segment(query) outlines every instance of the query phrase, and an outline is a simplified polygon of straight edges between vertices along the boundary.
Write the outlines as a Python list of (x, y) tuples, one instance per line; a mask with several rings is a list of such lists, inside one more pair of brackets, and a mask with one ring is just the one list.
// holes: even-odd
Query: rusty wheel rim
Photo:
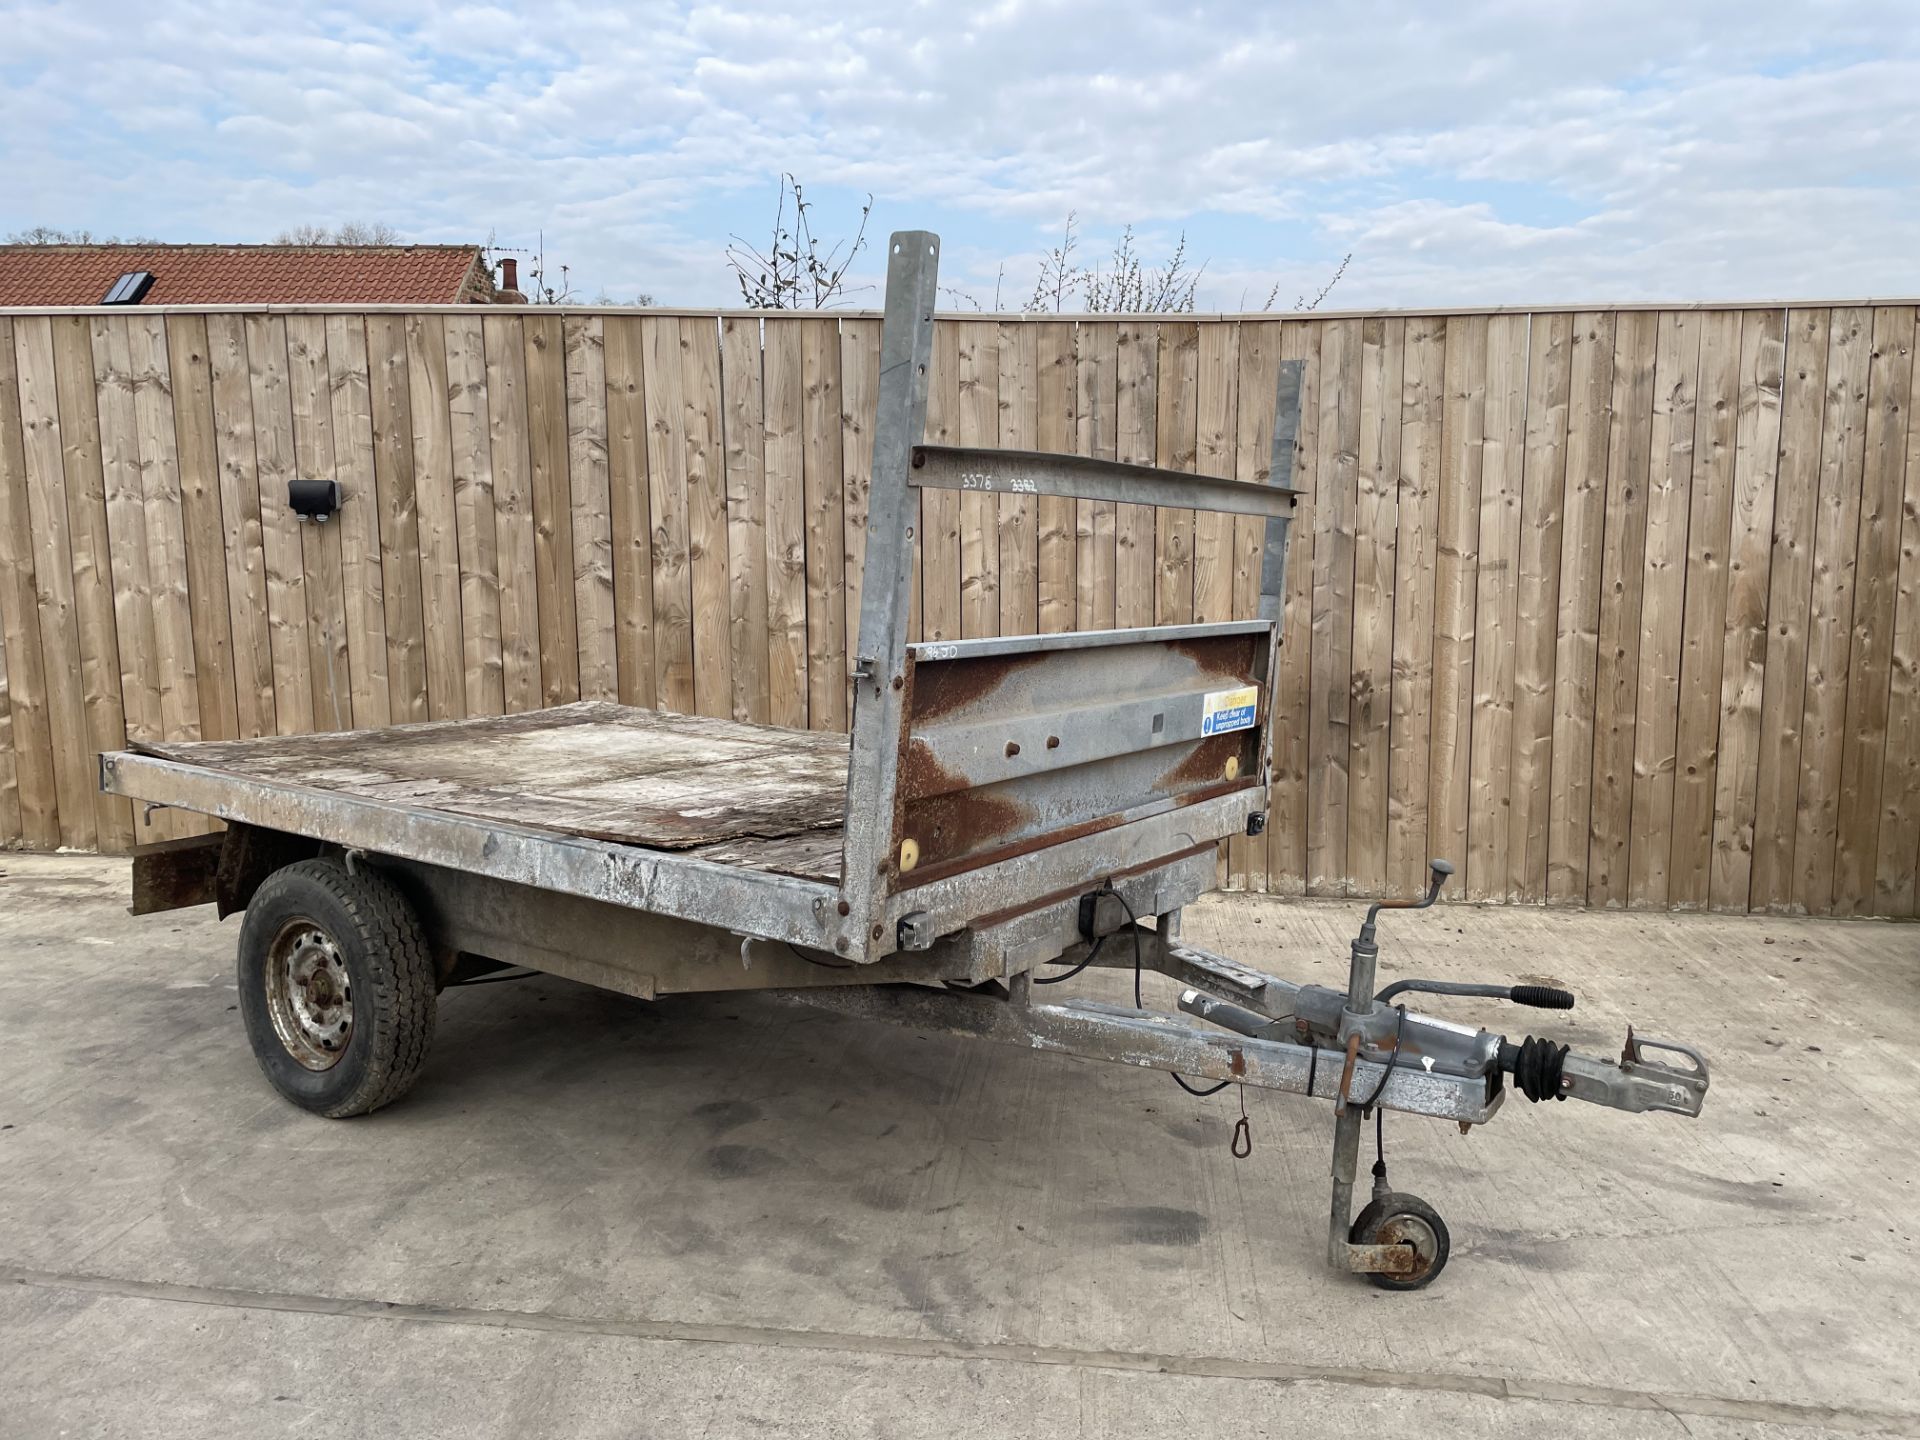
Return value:
[(350, 979), (335, 942), (318, 924), (298, 917), (284, 924), (270, 946), (266, 967), (267, 1006), (276, 1034), (289, 1055), (305, 1068), (317, 1072), (331, 1069), (344, 1055), (352, 1036), (353, 1012)]
[(1379, 1226), (1373, 1244), (1406, 1246), (1414, 1252), (1414, 1267), (1409, 1273), (1393, 1278), (1405, 1282), (1419, 1281), (1431, 1271), (1439, 1253), (1438, 1239), (1432, 1227), (1423, 1219), (1415, 1215), (1402, 1214), (1391, 1216)]

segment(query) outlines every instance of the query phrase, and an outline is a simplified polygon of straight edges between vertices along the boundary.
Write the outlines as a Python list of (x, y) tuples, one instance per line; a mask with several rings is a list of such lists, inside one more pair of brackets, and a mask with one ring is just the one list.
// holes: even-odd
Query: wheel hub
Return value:
[(1414, 1253), (1413, 1269), (1403, 1278), (1416, 1281), (1426, 1276), (1433, 1266), (1438, 1252), (1438, 1242), (1433, 1230), (1422, 1218), (1412, 1215), (1394, 1215), (1380, 1225), (1374, 1243), (1382, 1245), (1396, 1245), (1409, 1247)]
[(284, 925), (271, 946), (266, 967), (268, 1011), (280, 1043), (296, 1061), (309, 1070), (322, 1071), (332, 1068), (345, 1052), (352, 1035), (353, 1011), (350, 978), (334, 939), (311, 920), (295, 919)]

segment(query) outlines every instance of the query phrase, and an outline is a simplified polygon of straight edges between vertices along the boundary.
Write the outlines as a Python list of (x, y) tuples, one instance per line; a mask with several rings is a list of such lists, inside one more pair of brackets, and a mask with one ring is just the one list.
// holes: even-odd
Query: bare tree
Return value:
[(399, 243), (400, 235), (396, 228), (385, 222), (350, 221), (330, 228), (324, 224), (305, 223), (287, 228), (277, 234), (272, 243), (279, 245), (309, 247), (332, 246), (385, 246)]
[(1205, 261), (1195, 268), (1187, 259), (1187, 240), (1183, 230), (1166, 262), (1158, 267), (1146, 264), (1137, 249), (1131, 224), (1124, 227), (1107, 269), (1092, 268), (1086, 272), (1081, 283), (1085, 309), (1090, 313), (1185, 313), (1194, 311), (1197, 287), (1205, 269)]
[[(1303, 293), (1297, 297), (1293, 310), (1299, 313), (1311, 312), (1318, 308), (1344, 276), (1353, 257), (1349, 251), (1341, 259), (1331, 276), (1310, 299)], [(1273, 311), (1281, 287), (1279, 282), (1274, 283), (1262, 307), (1262, 311)]]
[(1029, 313), (1049, 311), (1060, 314), (1065, 308), (1067, 299), (1083, 284), (1086, 273), (1075, 261), (1077, 212), (1069, 211), (1064, 224), (1062, 240), (1042, 256), (1033, 292), (1026, 308)]
[(747, 306), (768, 309), (822, 309), (847, 296), (846, 275), (855, 257), (865, 246), (865, 231), (874, 201), (870, 193), (861, 207), (858, 225), (849, 242), (845, 237), (827, 245), (814, 232), (813, 204), (805, 200), (803, 187), (794, 176), (783, 171), (770, 242), (764, 252), (735, 234), (724, 253)]
[(43, 246), (47, 245), (128, 244), (154, 245), (164, 243), (153, 237), (112, 235), (96, 238), (90, 231), (83, 229), (64, 229), (46, 226), (33, 226), (25, 229), (11, 232), (7, 235), (5, 243), (12, 245)]

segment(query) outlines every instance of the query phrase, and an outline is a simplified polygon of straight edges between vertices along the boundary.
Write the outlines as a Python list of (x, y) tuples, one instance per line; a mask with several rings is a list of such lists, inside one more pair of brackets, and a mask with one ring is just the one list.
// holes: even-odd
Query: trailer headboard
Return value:
[[(940, 242), (926, 231), (891, 236), (854, 684), (841, 880), (828, 922), (834, 950), (857, 961), (877, 960), (901, 944), (916, 946), (1018, 904), (1037, 904), (1120, 871), (1203, 849), (1231, 825), (1252, 824), (1259, 807), (1237, 792), (1264, 788), (1288, 533), (1297, 497), (1283, 482), (1293, 474), (1302, 394), (1303, 362), (1278, 362), (1272, 462), (1256, 481), (1210, 476), (1083, 456), (926, 444), (924, 432)], [(917, 644), (908, 641), (921, 492), (930, 489), (1054, 497), (1260, 517), (1264, 522), (1258, 620)]]
[(1262, 783), (1260, 747), (1270, 703), (1264, 676), (1270, 627), (1256, 621), (911, 646), (908, 653), (907, 688), (893, 823), (893, 889), (900, 890)]

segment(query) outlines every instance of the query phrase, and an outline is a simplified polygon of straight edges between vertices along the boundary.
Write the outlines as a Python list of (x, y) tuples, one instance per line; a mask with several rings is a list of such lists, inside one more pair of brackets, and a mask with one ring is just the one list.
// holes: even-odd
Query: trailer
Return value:
[[(1280, 365), (1269, 481), (1266, 485), (1069, 456), (927, 445), (923, 438), (939, 247), (932, 233), (891, 236), (850, 736), (587, 702), (527, 713), (329, 734), (134, 746), (99, 758), (103, 791), (223, 820), (219, 834), (143, 848), (132, 864), (135, 914), (206, 903), (243, 916), (238, 943), (239, 1007), (251, 1047), (272, 1086), (293, 1103), (328, 1117), (358, 1116), (400, 1099), (426, 1064), (439, 990), (519, 966), (650, 999), (668, 993), (759, 990), (877, 1020), (1172, 1072), (1193, 1093), (1246, 1084), (1331, 1102), (1334, 1111), (1329, 1263), (1393, 1290), (1429, 1284), (1448, 1261), (1449, 1232), (1431, 1205), (1388, 1186), (1382, 1154), (1368, 1204), (1352, 1213), (1363, 1122), (1390, 1110), (1473, 1126), (1494, 1118), (1508, 1093), (1697, 1117), (1709, 1084), (1705, 1059), (1690, 1046), (1629, 1035), (1618, 1061), (1579, 1055), (1545, 1037), (1510, 1038), (1408, 1010), (1407, 993), (1490, 996), (1540, 1008), (1569, 1009), (1575, 997), (1556, 988), (1405, 980), (1376, 991), (1379, 912), (1433, 905), (1452, 867), (1435, 859), (1424, 897), (1374, 903), (1351, 946), (1346, 989), (1294, 983), (1183, 941), (1181, 909), (1212, 888), (1221, 841), (1261, 833), (1266, 818), (1287, 549), (1303, 364)], [(908, 633), (918, 492), (930, 488), (1207, 509), (1264, 520), (1258, 619), (918, 643)], [(1044, 995), (1094, 965), (1132, 971), (1134, 1005)], [(1140, 979), (1149, 970), (1178, 982), (1177, 1015), (1144, 1007)]]

